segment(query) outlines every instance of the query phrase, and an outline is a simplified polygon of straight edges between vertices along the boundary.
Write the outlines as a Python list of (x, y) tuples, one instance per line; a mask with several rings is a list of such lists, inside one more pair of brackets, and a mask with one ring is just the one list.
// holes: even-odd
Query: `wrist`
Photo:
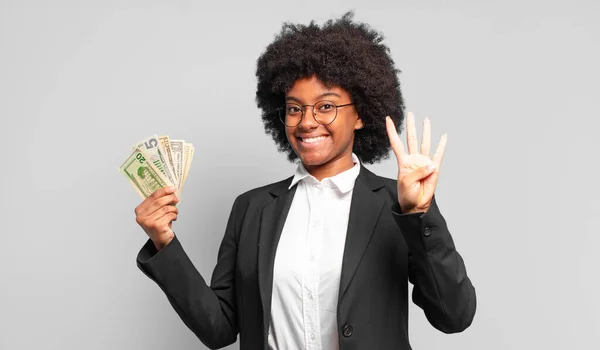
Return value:
[(157, 251), (157, 252), (161, 250), (167, 246), (173, 239), (174, 238), (174, 234), (171, 232), (170, 234), (155, 240), (153, 240), (154, 245)]
[(401, 208), (401, 213), (403, 214), (422, 213), (427, 212), (428, 208), (429, 207), (422, 208), (424, 207), (418, 208), (420, 207), (412, 207), (405, 210)]

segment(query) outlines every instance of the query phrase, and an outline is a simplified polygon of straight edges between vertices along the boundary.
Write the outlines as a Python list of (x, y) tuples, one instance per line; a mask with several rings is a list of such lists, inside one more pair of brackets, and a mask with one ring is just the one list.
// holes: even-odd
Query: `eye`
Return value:
[(328, 112), (334, 109), (336, 107), (333, 104), (325, 102), (319, 106), (319, 111), (322, 112)]
[(289, 114), (294, 115), (292, 114), (297, 114), (301, 113), (301, 109), (299, 106), (295, 105), (287, 105), (286, 108), (286, 113)]

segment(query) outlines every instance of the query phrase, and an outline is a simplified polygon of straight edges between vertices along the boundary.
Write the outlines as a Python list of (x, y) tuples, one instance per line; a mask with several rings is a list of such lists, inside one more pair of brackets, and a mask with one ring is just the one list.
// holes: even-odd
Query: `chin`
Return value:
[(328, 154), (324, 154), (320, 152), (304, 152), (300, 153), (298, 152), (296, 153), (304, 165), (311, 166), (315, 166), (322, 165), (326, 163), (331, 159), (328, 158), (330, 158)]

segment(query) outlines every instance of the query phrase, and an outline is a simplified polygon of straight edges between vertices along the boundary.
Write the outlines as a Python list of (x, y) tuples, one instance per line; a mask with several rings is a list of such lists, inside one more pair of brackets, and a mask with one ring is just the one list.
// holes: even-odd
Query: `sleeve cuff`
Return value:
[(411, 247), (422, 247), (426, 250), (436, 245), (442, 237), (438, 237), (447, 231), (445, 220), (441, 214), (434, 195), (429, 209), (425, 212), (408, 213), (402, 214), (400, 206), (397, 202), (391, 207), (393, 216), (405, 239)]
[(173, 239), (162, 249), (158, 252), (152, 240), (148, 239), (144, 245), (138, 253), (137, 258), (137, 262), (138, 266), (144, 270), (147, 270), (152, 267), (158, 265), (163, 261), (167, 260), (176, 253), (175, 251), (182, 249), (181, 244), (178, 239), (176, 234)]

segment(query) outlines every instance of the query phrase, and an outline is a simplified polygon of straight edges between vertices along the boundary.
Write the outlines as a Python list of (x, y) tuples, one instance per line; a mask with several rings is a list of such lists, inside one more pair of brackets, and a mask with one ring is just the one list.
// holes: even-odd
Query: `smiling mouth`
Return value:
[(324, 136), (313, 137), (309, 138), (299, 138), (303, 143), (310, 144), (314, 144), (319, 142), (325, 139), (327, 136), (324, 135)]

